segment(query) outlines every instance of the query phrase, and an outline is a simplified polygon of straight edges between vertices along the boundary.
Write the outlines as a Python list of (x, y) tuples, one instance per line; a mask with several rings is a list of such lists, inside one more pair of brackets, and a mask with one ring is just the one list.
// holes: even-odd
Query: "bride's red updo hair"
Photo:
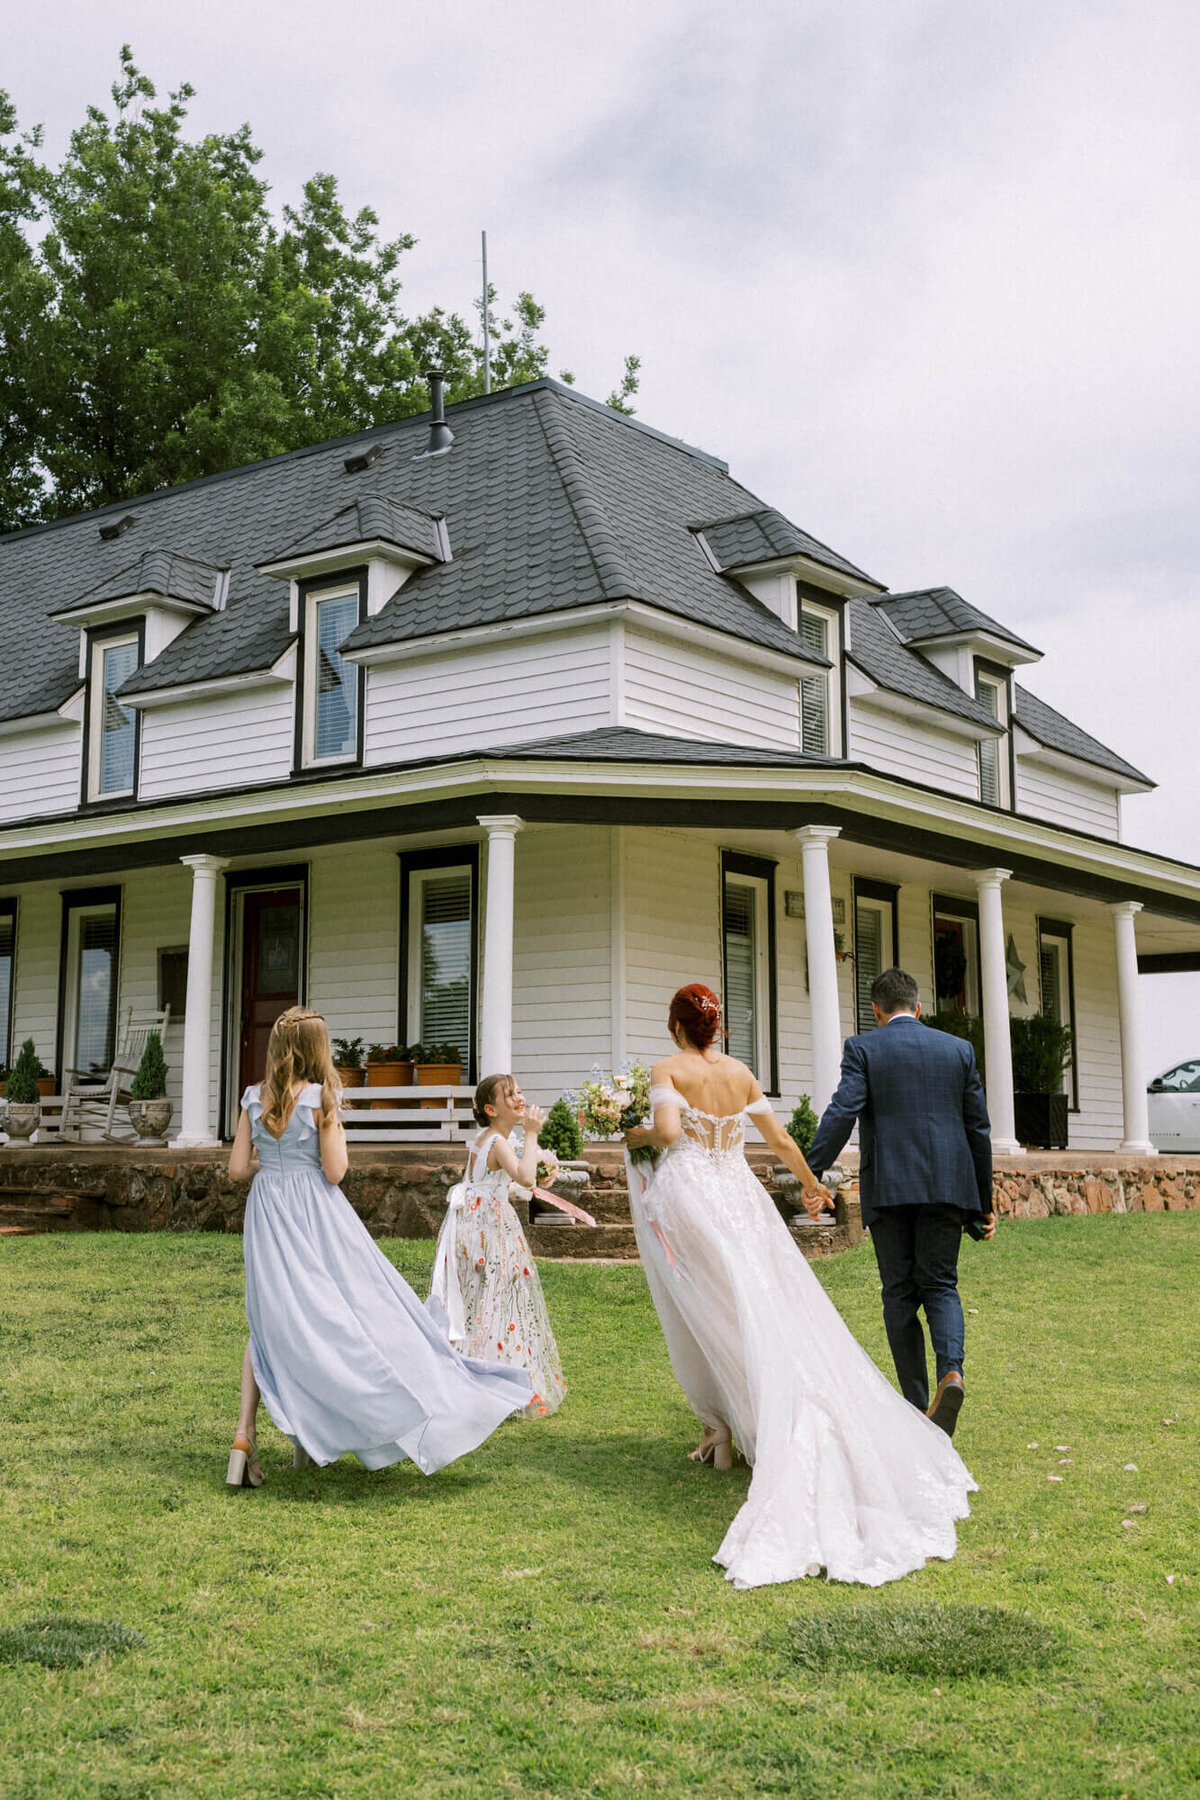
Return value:
[(671, 1001), (668, 1017), (668, 1026), (671, 1031), (680, 1030), (697, 1049), (704, 1050), (714, 1042), (721, 1030), (721, 1012), (718, 997), (707, 987), (699, 983), (687, 985), (678, 990)]

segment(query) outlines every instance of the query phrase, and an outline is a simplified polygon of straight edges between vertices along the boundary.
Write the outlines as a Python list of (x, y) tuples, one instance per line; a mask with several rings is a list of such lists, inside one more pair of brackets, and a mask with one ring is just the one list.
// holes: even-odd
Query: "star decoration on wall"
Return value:
[(1021, 1003), (1026, 1003), (1027, 999), (1024, 976), (1027, 965), (1019, 958), (1013, 935), (1009, 933), (1006, 949), (1006, 969), (1008, 994), (1015, 996)]

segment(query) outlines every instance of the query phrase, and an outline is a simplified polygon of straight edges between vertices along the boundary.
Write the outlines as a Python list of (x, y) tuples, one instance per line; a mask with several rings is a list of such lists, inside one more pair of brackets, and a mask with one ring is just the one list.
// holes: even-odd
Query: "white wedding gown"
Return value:
[[(651, 1091), (651, 1106), (679, 1106), (682, 1134), (649, 1174), (649, 1164), (629, 1164), (631, 1206), (639, 1249), (676, 1376), (700, 1421), (727, 1423), (753, 1471), (749, 1493), (714, 1558), (739, 1589), (781, 1582), (825, 1571), (830, 1579), (877, 1586), (920, 1568), (928, 1558), (949, 1559), (956, 1548), (955, 1521), (968, 1514), (967, 1495), (977, 1487), (946, 1434), (902, 1398), (863, 1351), (814, 1276), (772, 1201), (744, 1158), (745, 1114), (717, 1117), (693, 1109), (671, 1084)], [(748, 1111), (770, 1110), (765, 1098)]]

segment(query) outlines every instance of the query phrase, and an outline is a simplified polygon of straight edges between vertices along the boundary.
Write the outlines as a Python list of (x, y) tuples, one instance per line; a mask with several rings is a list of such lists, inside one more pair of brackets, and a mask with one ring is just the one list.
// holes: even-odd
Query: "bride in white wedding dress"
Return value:
[(655, 1066), (651, 1098), (655, 1124), (626, 1133), (630, 1151), (647, 1145), (662, 1150), (656, 1164), (629, 1163), (630, 1195), (638, 1246), (676, 1377), (705, 1429), (698, 1460), (729, 1468), (732, 1438), (754, 1470), (748, 1494), (714, 1558), (737, 1588), (748, 1588), (825, 1572), (830, 1579), (878, 1586), (956, 1551), (955, 1521), (967, 1515), (975, 1484), (945, 1432), (900, 1396), (863, 1351), (822, 1289), (744, 1154), (746, 1114), (802, 1182), (809, 1214), (815, 1218), (825, 1195), (747, 1068), (717, 1048), (719, 1001), (706, 987), (682, 988), (672, 1002), (668, 1025), (680, 1052)]

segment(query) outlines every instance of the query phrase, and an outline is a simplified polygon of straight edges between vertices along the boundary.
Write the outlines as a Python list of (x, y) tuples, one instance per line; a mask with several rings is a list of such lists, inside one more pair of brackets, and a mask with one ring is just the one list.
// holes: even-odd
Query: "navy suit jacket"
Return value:
[(876, 1030), (851, 1037), (845, 1043), (839, 1086), (825, 1111), (807, 1160), (818, 1177), (835, 1162), (858, 1119), (860, 1127), (860, 1193), (864, 1226), (880, 1209), (922, 1203), (950, 1204), (968, 1213), (993, 1211), (990, 1124), (974, 1053), (968, 1042), (902, 1014)]

